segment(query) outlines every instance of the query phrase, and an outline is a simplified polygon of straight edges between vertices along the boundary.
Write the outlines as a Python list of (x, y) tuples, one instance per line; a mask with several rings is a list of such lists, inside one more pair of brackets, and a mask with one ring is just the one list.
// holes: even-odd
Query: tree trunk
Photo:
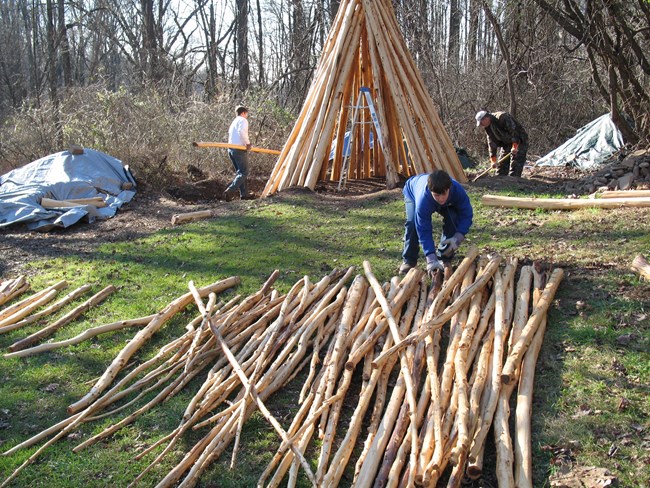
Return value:
[(450, 66), (457, 66), (459, 59), (459, 43), (460, 29), (461, 13), (458, 0), (450, 0), (449, 6), (450, 10), (448, 46), (447, 59)]
[(58, 27), (60, 43), (61, 58), (64, 80), (64, 84), (66, 88), (70, 88), (72, 85), (72, 66), (70, 54), (70, 48), (68, 39), (67, 26), (65, 20), (65, 0), (58, 0)]
[(238, 88), (241, 96), (248, 91), (250, 80), (250, 71), (248, 45), (248, 0), (236, 0), (236, 34), (237, 56), (238, 80)]
[(516, 98), (514, 88), (514, 81), (512, 75), (512, 66), (509, 48), (508, 47), (504, 39), (498, 20), (493, 13), (485, 0), (483, 0), (483, 9), (488, 20), (492, 26), (496, 35), (500, 50), (506, 65), (506, 73), (510, 104), (509, 113), (516, 118), (516, 113), (517, 109)]
[(142, 16), (142, 49), (141, 58), (143, 62), (143, 71), (147, 79), (155, 79), (155, 74), (157, 70), (157, 58), (156, 54), (157, 48), (157, 42), (155, 33), (153, 9), (153, 0), (140, 0)]
[(258, 31), (257, 35), (258, 51), (258, 83), (261, 85), (265, 84), (266, 80), (265, 64), (264, 53), (264, 32), (262, 18), (262, 14), (260, 0), (256, 0), (257, 2), (257, 17)]

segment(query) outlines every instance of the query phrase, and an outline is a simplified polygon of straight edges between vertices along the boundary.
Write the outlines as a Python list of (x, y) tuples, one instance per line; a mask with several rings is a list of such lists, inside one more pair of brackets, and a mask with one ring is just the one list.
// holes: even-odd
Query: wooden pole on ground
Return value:
[(633, 198), (650, 197), (650, 190), (620, 190), (616, 191), (606, 191), (600, 194), (599, 193), (600, 198)]
[(595, 199), (563, 199), (541, 198), (512, 197), (492, 195), (484, 195), (481, 200), (482, 204), (489, 206), (512, 208), (541, 209), (558, 210), (572, 210), (586, 208), (599, 208), (608, 209), (626, 207), (650, 207), (650, 197), (638, 198), (617, 198)]
[(8, 350), (11, 352), (19, 351), (28, 347), (42, 339), (50, 336), (60, 328), (71, 322), (86, 311), (100, 303), (117, 290), (116, 286), (109, 285), (92, 297), (50, 325), (31, 335), (9, 346)]
[(202, 210), (193, 212), (178, 214), (174, 214), (171, 219), (171, 225), (177, 225), (198, 220), (210, 218), (215, 215), (214, 210)]

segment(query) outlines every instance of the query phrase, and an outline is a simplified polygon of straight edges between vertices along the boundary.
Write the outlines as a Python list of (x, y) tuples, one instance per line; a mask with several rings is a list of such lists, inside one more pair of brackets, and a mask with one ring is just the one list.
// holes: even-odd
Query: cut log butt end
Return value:
[(644, 256), (638, 254), (633, 261), (631, 267), (632, 270), (638, 273), (647, 280), (650, 280), (650, 264)]
[(213, 210), (202, 210), (204, 211), (199, 211), (181, 214), (177, 214), (173, 215), (171, 221), (172, 225), (177, 225), (188, 222), (209, 218), (213, 216)]

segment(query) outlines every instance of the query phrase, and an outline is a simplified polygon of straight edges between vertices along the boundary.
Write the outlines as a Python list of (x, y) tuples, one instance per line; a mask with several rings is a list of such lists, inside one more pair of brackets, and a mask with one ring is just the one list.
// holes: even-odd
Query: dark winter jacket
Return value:
[(528, 140), (528, 136), (522, 125), (518, 122), (507, 112), (497, 112), (492, 114), (488, 114), (487, 117), (490, 117), (491, 122), (489, 126), (485, 128), (490, 154), (491, 157), (496, 156), (498, 147), (509, 148), (515, 142), (521, 145), (527, 144)]

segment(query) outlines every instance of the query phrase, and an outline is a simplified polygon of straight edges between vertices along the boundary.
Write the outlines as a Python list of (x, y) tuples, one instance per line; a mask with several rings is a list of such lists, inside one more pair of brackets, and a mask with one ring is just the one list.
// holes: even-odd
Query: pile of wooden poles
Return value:
[[(46, 319), (91, 290), (91, 285), (87, 284), (79, 287), (61, 299), (51, 304), (60, 291), (68, 287), (68, 282), (62, 280), (11, 305), (0, 310), (0, 334), (6, 333)], [(52, 322), (47, 324), (39, 330), (7, 347), (10, 352), (4, 357), (11, 357), (15, 355), (27, 355), (21, 351), (31, 349), (34, 344), (50, 336), (64, 326), (70, 323), (91, 308), (99, 304), (117, 290), (113, 285), (109, 285), (86, 301)], [(5, 303), (25, 292), (29, 287), (23, 275), (18, 278), (5, 281), (0, 286), (0, 303)]]
[(29, 285), (24, 274), (14, 279), (3, 280), (0, 284), (0, 305), (3, 305), (24, 293), (29, 289)]
[[(294, 127), (285, 144), (264, 190), (263, 197), (292, 186), (304, 186), (313, 190), (318, 180), (341, 181), (342, 171), (344, 179), (359, 179), (384, 176), (390, 189), (398, 182), (398, 174), (408, 176), (443, 169), (458, 181), (465, 182), (466, 178), (450, 138), (445, 129), (400, 31), (391, 2), (387, 0), (342, 0), (324, 47), (312, 85)], [(375, 107), (377, 120), (374, 124), (369, 109), (355, 110), (361, 88), (368, 88)], [(352, 130), (349, 161), (344, 158), (343, 143), (346, 132)], [(330, 154), (333, 141), (337, 141), (332, 160)], [(351, 123), (356, 110), (358, 114), (357, 123)], [(371, 131), (374, 143), (371, 150)]]
[[(84, 423), (109, 416), (119, 418), (111, 426), (76, 446), (75, 453), (109, 436), (185, 388), (199, 375), (204, 378), (175, 429), (137, 455), (154, 457), (148, 467), (134, 481), (134, 485), (170, 453), (189, 430), (205, 429), (205, 434), (156, 486), (194, 486), (209, 465), (231, 448), (231, 466), (235, 466), (243, 424), (258, 409), (276, 432), (281, 443), (257, 486), (278, 486), (283, 479), (292, 487), (300, 476), (306, 476), (314, 486), (338, 486), (343, 483), (355, 486), (434, 486), (445, 476), (449, 486), (459, 486), (463, 475), (480, 476), (488, 429), (494, 425), (497, 449), (499, 486), (515, 486), (513, 466), (517, 457), (517, 486), (531, 486), (530, 419), (534, 368), (546, 325), (546, 314), (563, 273), (554, 269), (545, 285), (543, 275), (529, 266), (521, 267), (516, 280), (517, 262), (511, 261), (503, 265), (500, 256), (478, 258), (478, 250), (472, 246), (453, 274), (450, 268), (429, 287), (426, 275), (418, 268), (381, 286), (365, 261), (365, 275), (354, 276), (354, 268), (333, 272), (314, 284), (306, 275), (283, 296), (272, 287), (279, 273), (275, 272), (259, 291), (243, 299), (236, 297), (227, 302), (218, 301), (217, 293), (239, 282), (233, 277), (198, 290), (191, 281), (188, 292), (159, 313), (128, 343), (85, 397), (69, 407), (70, 417), (8, 451), (5, 455), (49, 439), (3, 483), (3, 487), (49, 446)], [(160, 347), (150, 360), (125, 365), (170, 317), (193, 301), (199, 312), (179, 337)], [(266, 407), (270, 397), (298, 376), (303, 383), (296, 415), (286, 427)], [(517, 435), (513, 446), (508, 427), (510, 397), (517, 385)], [(317, 449), (316, 471), (306, 457)], [(154, 398), (144, 403), (141, 397), (155, 391)]]

